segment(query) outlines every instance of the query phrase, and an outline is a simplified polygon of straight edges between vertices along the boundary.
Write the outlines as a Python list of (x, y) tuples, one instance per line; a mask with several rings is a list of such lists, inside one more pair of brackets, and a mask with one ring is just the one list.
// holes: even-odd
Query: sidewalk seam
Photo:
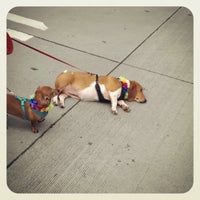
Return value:
[(179, 81), (189, 84), (193, 85), (193, 81), (189, 81), (182, 79), (178, 78), (165, 74), (162, 73), (157, 71), (153, 71), (149, 69), (144, 68), (129, 64), (125, 63), (123, 63), (123, 64), (132, 68), (138, 69), (144, 71), (159, 75), (165, 77)]
[(163, 22), (152, 32), (137, 46), (120, 62), (119, 63), (119, 64), (110, 71), (107, 75), (111, 74), (116, 69), (122, 64), (123, 64), (125, 60), (126, 60), (140, 47), (150, 38), (155, 34), (153, 33), (155, 33), (167, 22), (183, 7), (180, 7), (172, 13), (166, 20), (163, 21), (165, 22)]

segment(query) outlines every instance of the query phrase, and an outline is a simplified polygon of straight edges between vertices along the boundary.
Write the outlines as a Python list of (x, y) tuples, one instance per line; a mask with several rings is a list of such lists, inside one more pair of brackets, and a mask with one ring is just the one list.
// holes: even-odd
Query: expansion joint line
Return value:
[(115, 67), (106, 75), (109, 75), (114, 71), (122, 64), (139, 48), (150, 38), (157, 32), (160, 28), (174, 16), (182, 7), (180, 7), (176, 10), (163, 22), (152, 32), (137, 46), (123, 59), (122, 60), (122, 61), (117, 64), (116, 67)]

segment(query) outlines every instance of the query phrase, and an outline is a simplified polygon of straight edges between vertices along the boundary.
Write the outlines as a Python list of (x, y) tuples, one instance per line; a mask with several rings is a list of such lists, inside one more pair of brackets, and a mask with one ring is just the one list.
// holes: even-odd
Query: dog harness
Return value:
[(25, 103), (28, 102), (29, 102), (31, 107), (35, 114), (36, 114), (42, 118), (45, 118), (48, 113), (48, 111), (52, 106), (52, 104), (49, 105), (49, 106), (42, 108), (41, 108), (37, 106), (38, 102), (34, 99), (33, 98), (31, 99), (23, 98), (19, 96), (15, 97), (21, 102), (21, 107), (23, 115), (23, 117), (25, 120), (29, 120), (29, 119), (25, 110)]
[(28, 100), (25, 98), (23, 98), (19, 96), (15, 97), (21, 102), (21, 107), (23, 115), (23, 118), (26, 120), (28, 120), (27, 113), (26, 115), (25, 108), (25, 102)]
[[(128, 86), (127, 79), (125, 79), (125, 78), (121, 76), (117, 79), (121, 82), (122, 88), (121, 94), (119, 98), (117, 99), (120, 100), (126, 100), (128, 97)], [(109, 100), (105, 99), (101, 91), (98, 80), (98, 76), (96, 73), (96, 82), (95, 86), (98, 96), (100, 102), (106, 102), (104, 103), (110, 102)]]

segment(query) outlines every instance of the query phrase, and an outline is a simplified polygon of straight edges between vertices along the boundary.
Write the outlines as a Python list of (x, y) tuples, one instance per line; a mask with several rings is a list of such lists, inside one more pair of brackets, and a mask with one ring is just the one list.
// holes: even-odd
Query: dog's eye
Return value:
[(45, 99), (46, 101), (50, 100), (50, 98), (46, 96)]

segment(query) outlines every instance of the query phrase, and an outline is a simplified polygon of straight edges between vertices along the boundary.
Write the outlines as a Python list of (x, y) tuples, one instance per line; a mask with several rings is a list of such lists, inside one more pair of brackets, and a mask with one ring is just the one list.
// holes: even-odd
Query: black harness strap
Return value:
[[(111, 102), (109, 100), (105, 99), (103, 95), (102, 94), (98, 81), (98, 76), (96, 73), (96, 82), (95, 86), (98, 96), (100, 102), (106, 103)], [(124, 90), (123, 85), (123, 83), (119, 80), (121, 82), (122, 88), (121, 94), (119, 98), (117, 99), (120, 100), (124, 100), (126, 94), (126, 90)]]
[(96, 73), (96, 82), (95, 86), (98, 96), (100, 102), (102, 102), (106, 103), (111, 102), (109, 100), (105, 99), (103, 95), (102, 94), (98, 81), (98, 76)]

